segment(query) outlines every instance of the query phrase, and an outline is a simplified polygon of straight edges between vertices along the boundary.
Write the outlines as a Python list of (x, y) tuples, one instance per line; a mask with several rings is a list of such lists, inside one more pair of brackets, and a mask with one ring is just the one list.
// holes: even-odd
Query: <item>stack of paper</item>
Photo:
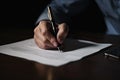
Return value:
[(99, 51), (102, 49), (107, 47), (111, 45), (112, 44), (104, 43), (97, 43), (89, 41), (83, 40), (70, 39), (66, 39), (66, 41), (64, 43), (64, 48), (62, 53), (61, 53), (57, 50), (48, 50), (40, 49), (35, 43), (33, 38), (31, 39), (29, 39), (18, 42), (13, 43), (0, 46), (0, 53), (13, 56), (22, 58), (38, 62), (44, 64), (54, 66), (59, 66), (69, 63), (69, 62), (79, 60), (83, 58), (84, 57)]

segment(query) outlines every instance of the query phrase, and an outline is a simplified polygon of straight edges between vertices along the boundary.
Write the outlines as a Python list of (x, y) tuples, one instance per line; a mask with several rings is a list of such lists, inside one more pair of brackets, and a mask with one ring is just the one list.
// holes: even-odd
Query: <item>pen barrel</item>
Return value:
[[(50, 6), (48, 6), (48, 16), (50, 20), (51, 26), (52, 27), (51, 30), (50, 30), (54, 37), (57, 39), (57, 31), (58, 33), (57, 27), (55, 23), (55, 21), (53, 15), (52, 10)], [(60, 49), (60, 47), (61, 45), (58, 41), (58, 46), (57, 47), (59, 51)]]
[(56, 26), (55, 27), (55, 22), (53, 21), (51, 21), (52, 30), (52, 34), (57, 38), (57, 31), (58, 33)]

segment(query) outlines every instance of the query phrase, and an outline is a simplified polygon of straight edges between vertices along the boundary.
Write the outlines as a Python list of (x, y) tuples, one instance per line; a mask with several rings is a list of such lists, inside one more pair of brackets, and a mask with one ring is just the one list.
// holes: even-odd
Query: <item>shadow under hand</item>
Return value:
[(84, 42), (78, 40), (72, 39), (66, 39), (63, 44), (62, 48), (61, 48), (63, 52), (66, 52), (76, 50), (82, 48), (93, 46), (97, 46), (95, 44)]

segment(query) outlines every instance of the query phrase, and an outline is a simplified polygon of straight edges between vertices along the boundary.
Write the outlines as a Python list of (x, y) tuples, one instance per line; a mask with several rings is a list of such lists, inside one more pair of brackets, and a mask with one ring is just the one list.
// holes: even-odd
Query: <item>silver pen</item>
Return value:
[[(48, 17), (50, 21), (52, 26), (53, 34), (56, 38), (57, 36), (57, 31), (55, 25), (55, 20), (53, 18), (53, 14), (50, 6), (48, 6)], [(61, 53), (62, 51), (60, 48), (60, 43), (57, 47), (57, 48)]]

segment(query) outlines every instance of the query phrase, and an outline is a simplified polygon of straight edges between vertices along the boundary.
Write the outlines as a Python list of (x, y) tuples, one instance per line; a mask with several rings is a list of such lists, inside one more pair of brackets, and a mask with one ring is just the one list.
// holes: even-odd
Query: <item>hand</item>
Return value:
[(51, 26), (49, 21), (40, 21), (40, 22), (36, 27), (34, 30), (34, 39), (38, 47), (44, 49), (49, 49), (56, 48), (58, 45), (59, 44), (57, 43), (62, 44), (64, 40), (67, 36), (69, 31), (69, 28), (67, 24), (65, 23), (58, 24), (57, 27), (58, 29), (57, 38), (56, 40), (55, 35), (54, 37), (50, 31), (51, 27)]

